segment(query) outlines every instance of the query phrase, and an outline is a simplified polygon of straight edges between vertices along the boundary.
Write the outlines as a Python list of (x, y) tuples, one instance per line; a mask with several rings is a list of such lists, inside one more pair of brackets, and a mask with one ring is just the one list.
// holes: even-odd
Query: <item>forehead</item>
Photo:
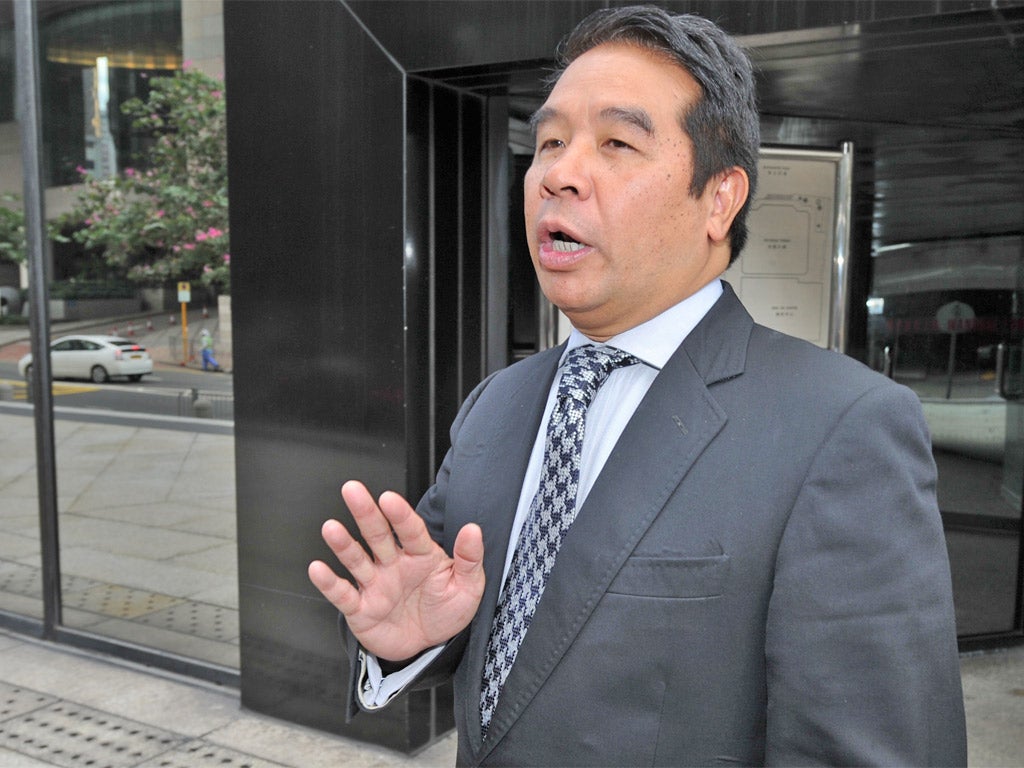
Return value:
[(643, 110), (658, 122), (661, 117), (675, 121), (693, 105), (701, 94), (700, 86), (684, 68), (665, 54), (627, 43), (605, 43), (581, 54), (562, 73), (537, 116), (542, 119), (567, 116), (575, 110), (585, 109), (605, 116), (614, 115), (616, 109)]

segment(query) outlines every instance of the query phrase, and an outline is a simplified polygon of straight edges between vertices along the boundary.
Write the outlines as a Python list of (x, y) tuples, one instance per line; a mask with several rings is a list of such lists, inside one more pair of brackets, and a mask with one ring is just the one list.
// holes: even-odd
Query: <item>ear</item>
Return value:
[(749, 192), (749, 179), (746, 172), (738, 167), (733, 167), (714, 179), (710, 183), (713, 189), (713, 196), (707, 224), (708, 237), (713, 243), (720, 244), (727, 240), (733, 220), (747, 199)]

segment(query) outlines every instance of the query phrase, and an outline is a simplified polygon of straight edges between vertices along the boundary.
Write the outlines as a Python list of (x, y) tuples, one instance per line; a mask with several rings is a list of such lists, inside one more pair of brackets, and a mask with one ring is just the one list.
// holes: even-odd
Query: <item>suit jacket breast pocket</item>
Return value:
[(607, 593), (647, 597), (690, 599), (712, 598), (721, 596), (725, 588), (730, 566), (729, 555), (679, 558), (649, 557), (632, 557), (627, 560), (610, 585)]

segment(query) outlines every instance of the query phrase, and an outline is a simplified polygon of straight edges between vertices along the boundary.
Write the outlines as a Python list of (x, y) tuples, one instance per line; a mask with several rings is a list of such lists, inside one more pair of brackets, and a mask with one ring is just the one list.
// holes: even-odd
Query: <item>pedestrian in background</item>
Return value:
[(220, 365), (214, 356), (213, 347), (213, 339), (211, 334), (208, 329), (203, 328), (200, 333), (200, 338), (202, 361), (202, 369), (205, 371), (211, 370), (216, 371), (220, 371)]

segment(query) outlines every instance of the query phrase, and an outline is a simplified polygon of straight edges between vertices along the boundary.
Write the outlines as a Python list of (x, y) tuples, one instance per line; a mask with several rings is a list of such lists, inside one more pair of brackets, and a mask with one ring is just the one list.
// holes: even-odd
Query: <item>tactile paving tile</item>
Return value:
[(225, 768), (284, 768), (281, 764), (201, 741), (194, 741), (142, 764), (138, 768), (203, 768), (207, 766), (219, 766)]
[(39, 597), (42, 591), (41, 574), (40, 569), (10, 561), (0, 561), (0, 592), (24, 596)]
[(239, 637), (239, 620), (237, 610), (202, 602), (185, 601), (161, 610), (136, 617), (135, 622), (192, 636), (223, 642), (237, 642)]
[(67, 768), (129, 768), (173, 750), (185, 741), (185, 737), (75, 704), (59, 701), (43, 708), (0, 723), (0, 746), (50, 764)]
[[(0, 592), (31, 597), (40, 597), (42, 593), (42, 573), (40, 568), (11, 561), (0, 560)], [(62, 596), (92, 588), (102, 583), (89, 578), (62, 574), (61, 583)]]
[(41, 708), (56, 701), (55, 697), (6, 683), (0, 681), (0, 721), (4, 721)]
[(118, 585), (98, 583), (94, 586), (84, 590), (63, 595), (63, 602), (65, 606), (113, 617), (125, 619), (132, 619), (184, 602), (183, 599)]

